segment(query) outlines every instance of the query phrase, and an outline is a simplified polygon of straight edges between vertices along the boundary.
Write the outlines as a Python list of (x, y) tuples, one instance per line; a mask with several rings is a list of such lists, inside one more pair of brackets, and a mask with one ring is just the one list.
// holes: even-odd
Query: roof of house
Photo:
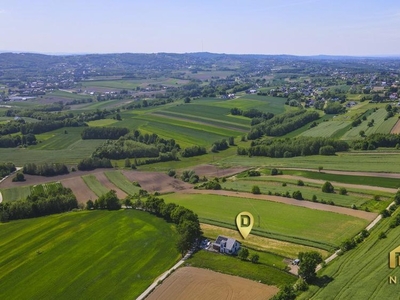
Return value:
[(228, 237), (222, 236), (218, 236), (215, 242), (215, 244), (221, 245), (223, 243), (225, 244), (225, 248), (229, 250), (233, 250), (232, 249), (234, 245), (236, 241), (237, 242), (236, 240)]

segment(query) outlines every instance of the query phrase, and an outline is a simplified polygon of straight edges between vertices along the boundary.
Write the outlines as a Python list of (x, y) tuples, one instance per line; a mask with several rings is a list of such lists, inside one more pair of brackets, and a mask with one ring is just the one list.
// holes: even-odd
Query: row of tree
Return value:
[(261, 111), (256, 109), (252, 109), (244, 111), (240, 109), (235, 107), (230, 110), (230, 113), (233, 115), (239, 115), (253, 119), (254, 118), (261, 118), (265, 120), (271, 119), (274, 115), (273, 113), (267, 112), (265, 113)]
[(205, 147), (194, 145), (196, 146), (188, 147), (186, 148), (181, 151), (181, 156), (184, 157), (190, 157), (202, 155), (207, 153), (207, 151)]
[(0, 148), (12, 148), (17, 147), (23, 145), (35, 145), (37, 142), (35, 135), (31, 134), (27, 134), (25, 135), (8, 135), (0, 136)]
[(53, 176), (67, 174), (69, 173), (68, 167), (64, 164), (58, 163), (48, 164), (46, 163), (42, 164), (28, 163), (23, 166), (23, 173), (26, 174), (32, 175), (49, 176)]
[(81, 135), (82, 139), (107, 139), (116, 140), (125, 135), (129, 133), (129, 129), (128, 128), (118, 127), (87, 127), (82, 131)]
[(14, 164), (12, 163), (1, 163), (0, 166), (0, 178), (2, 178), (6, 176), (15, 171), (16, 171), (16, 168)]
[(239, 147), (236, 152), (240, 155), (258, 156), (277, 157), (289, 157), (315, 155), (319, 154), (322, 155), (331, 155), (337, 152), (347, 151), (349, 149), (349, 145), (344, 141), (327, 138), (297, 137), (292, 139), (271, 139), (260, 141), (253, 141), (251, 148), (243, 148)]
[(355, 150), (373, 150), (379, 147), (386, 147), (391, 148), (400, 146), (400, 135), (398, 134), (390, 134), (376, 133), (370, 135), (364, 139), (358, 140), (353, 142), (353, 145), (352, 145)]
[(288, 112), (283, 114), (277, 115), (272, 118), (254, 126), (252, 128), (246, 137), (250, 140), (253, 140), (259, 138), (264, 135), (271, 136), (281, 136), (286, 134), (307, 124), (320, 118), (318, 112), (313, 111), (311, 112), (303, 109), (292, 112)]
[(110, 160), (106, 158), (102, 158), (102, 159), (95, 157), (90, 157), (92, 158), (87, 158), (83, 159), (79, 162), (77, 166), (78, 170), (86, 171), (88, 170), (92, 170), (98, 168), (111, 168), (113, 167)]
[(32, 218), (69, 211), (79, 206), (75, 197), (70, 188), (65, 188), (60, 185), (56, 188), (47, 191), (41, 190), (43, 191), (36, 190), (24, 200), (5, 202), (0, 203), (0, 218), (2, 222), (20, 219)]

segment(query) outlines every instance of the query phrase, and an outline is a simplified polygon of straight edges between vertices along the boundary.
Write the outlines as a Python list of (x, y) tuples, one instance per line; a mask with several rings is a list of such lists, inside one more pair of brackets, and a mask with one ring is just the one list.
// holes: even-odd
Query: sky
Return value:
[(202, 52), (242, 54), (340, 55), (359, 56), (375, 56), (400, 55), (400, 7), (397, 0), (229, 0), (61, 0), (0, 0), (0, 51), (34, 52), (50, 54), (83, 53), (151, 53), (164, 52), (177, 53)]

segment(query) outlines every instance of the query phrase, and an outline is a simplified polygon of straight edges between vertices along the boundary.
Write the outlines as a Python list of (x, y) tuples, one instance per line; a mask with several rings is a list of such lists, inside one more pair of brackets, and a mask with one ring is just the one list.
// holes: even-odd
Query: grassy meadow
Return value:
[(130, 195), (132, 195), (139, 192), (140, 188), (134, 185), (119, 171), (105, 171), (104, 173), (108, 180), (121, 190)]
[[(162, 196), (166, 202), (173, 202), (188, 208), (197, 213), (201, 222), (231, 228), (235, 228), (235, 219), (238, 212), (245, 211), (252, 213), (256, 220), (252, 233), (262, 235), (267, 237), (319, 248), (330, 251), (337, 246), (345, 239), (354, 235), (367, 225), (368, 221), (348, 216), (325, 211), (321, 211), (274, 202), (260, 200), (213, 195), (189, 194), (171, 194)], [(258, 224), (258, 216), (260, 216), (260, 224)]]
[(118, 211), (88, 211), (62, 214), (26, 220), (14, 221), (0, 225), (0, 245), (2, 252), (0, 259), (0, 299), (133, 299), (139, 295), (162, 273), (174, 265), (180, 256), (175, 246), (177, 235), (173, 226), (164, 221), (144, 212), (132, 210), (122, 210)]
[(10, 201), (23, 200), (27, 198), (31, 193), (38, 192), (45, 192), (49, 190), (53, 189), (56, 187), (60, 187), (61, 183), (57, 182), (54, 182), (50, 183), (27, 186), (21, 186), (12, 188), (0, 189), (0, 193), (1, 192), (3, 197), (3, 201)]
[(82, 178), (87, 186), (99, 197), (105, 194), (109, 191), (109, 189), (102, 185), (97, 179), (94, 175), (83, 175)]

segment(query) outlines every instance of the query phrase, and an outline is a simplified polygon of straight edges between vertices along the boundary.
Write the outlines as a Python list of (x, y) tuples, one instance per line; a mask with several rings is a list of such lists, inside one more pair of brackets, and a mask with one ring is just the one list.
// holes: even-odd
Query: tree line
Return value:
[(14, 164), (12, 163), (1, 163), (0, 166), (0, 178), (2, 178), (10, 174), (15, 171), (16, 171), (16, 168)]
[(23, 173), (26, 174), (32, 175), (49, 176), (53, 176), (67, 174), (69, 173), (68, 167), (64, 164), (58, 163), (48, 164), (46, 163), (42, 164), (28, 163), (23, 166)]
[(111, 168), (113, 167), (110, 160), (106, 158), (102, 158), (102, 159), (95, 157), (90, 157), (92, 158), (87, 158), (83, 159), (79, 162), (77, 166), (78, 170), (85, 171), (89, 170), (93, 170), (97, 168)]
[(400, 148), (400, 135), (398, 134), (392, 134), (374, 133), (363, 139), (358, 140), (354, 141), (352, 145), (353, 149), (358, 150), (373, 150), (380, 147), (395, 148), (393, 147)]
[(82, 140), (89, 139), (109, 139), (116, 140), (130, 132), (128, 128), (118, 127), (87, 127), (82, 131), (81, 136)]
[(287, 157), (304, 156), (321, 154), (319, 155), (332, 155), (336, 152), (346, 151), (349, 149), (349, 145), (345, 141), (341, 141), (329, 138), (296, 137), (298, 138), (286, 139), (270, 139), (259, 141), (253, 141), (250, 148), (243, 148), (239, 147), (237, 150), (238, 155), (260, 156), (275, 157), (280, 157), (278, 158)]
[(190, 157), (202, 155), (207, 153), (207, 151), (205, 147), (203, 147), (195, 145), (196, 146), (188, 147), (186, 148), (181, 151), (181, 156), (184, 157)]
[(261, 137), (265, 135), (270, 136), (281, 136), (286, 134), (305, 125), (310, 122), (319, 119), (319, 115), (317, 111), (310, 112), (306, 110), (302, 109), (297, 111), (284, 113), (284, 114), (277, 115), (272, 118), (254, 126), (252, 128), (246, 137), (250, 140), (254, 140)]
[(24, 145), (35, 145), (37, 142), (35, 135), (34, 135), (30, 133), (29, 134), (19, 135), (6, 135), (0, 136), (0, 148), (12, 148)]
[(69, 211), (78, 207), (78, 203), (71, 189), (58, 186), (57, 188), (40, 191), (36, 190), (24, 200), (5, 202), (0, 203), (0, 218), (2, 222), (12, 220), (32, 218)]

